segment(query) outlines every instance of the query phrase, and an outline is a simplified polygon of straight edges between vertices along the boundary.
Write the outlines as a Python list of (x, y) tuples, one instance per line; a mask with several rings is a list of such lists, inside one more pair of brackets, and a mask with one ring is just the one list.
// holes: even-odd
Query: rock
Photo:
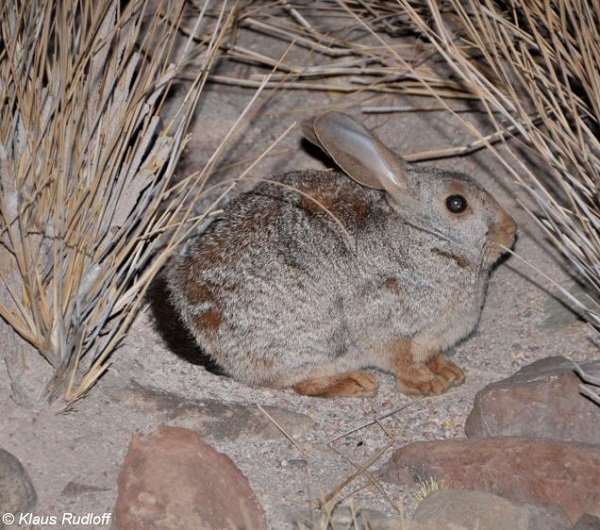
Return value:
[[(554, 297), (548, 296), (544, 304), (543, 313), (546, 317), (539, 327), (544, 330), (555, 332), (559, 329), (578, 323), (586, 322), (580, 317), (568, 306), (573, 303), (564, 302)], [(589, 295), (582, 285), (574, 282), (563, 285), (567, 290), (570, 296), (574, 297), (584, 306), (588, 303)]]
[(579, 519), (575, 525), (573, 526), (571, 530), (600, 530), (600, 518), (589, 514), (583, 514)]
[(452, 489), (440, 489), (429, 494), (418, 507), (412, 520), (420, 526), (410, 526), (411, 530), (424, 526), (440, 530), (444, 529), (467, 528), (465, 529), (478, 528), (488, 530), (565, 530), (565, 521), (554, 518), (536, 507), (530, 506), (519, 506), (502, 497), (481, 491), (475, 491)]
[[(157, 389), (144, 387), (133, 381), (128, 388), (116, 391), (112, 397), (139, 411), (162, 415), (165, 421), (171, 421), (175, 419), (189, 419), (192, 425), (186, 424), (202, 437), (217, 440), (235, 441), (239, 438), (268, 440), (280, 438), (284, 436), (278, 428), (254, 405), (228, 403), (213, 399), (189, 399), (173, 393)], [(263, 406), (265, 411), (293, 437), (304, 433), (313, 427), (314, 421), (308, 416), (277, 407)]]
[[(490, 384), (476, 395), (474, 406), (466, 422), (465, 431), (469, 438), (477, 438), (493, 436), (524, 436), (596, 444), (600, 445), (600, 406), (580, 394), (580, 386), (582, 382), (573, 369), (573, 362), (563, 357), (548, 357), (526, 366), (509, 378)], [(600, 375), (600, 360), (581, 364), (582, 368), (591, 375)]]
[(24, 512), (30, 512), (35, 505), (37, 500), (36, 493), (30, 478), (24, 467), (17, 458), (7, 451), (0, 449), (0, 514), (10, 513), (14, 514)]
[(249, 528), (260, 530), (266, 528), (263, 512), (246, 478), (228, 456), (218, 452), (199, 438), (195, 432), (177, 427), (162, 427), (146, 436), (134, 436), (118, 477), (118, 495), (114, 511), (116, 528), (122, 530), (161, 530), (196, 529), (201, 530)]
[(380, 474), (382, 479), (391, 482), (405, 484), (417, 480), (424, 481), (432, 478), (443, 481), (453, 488), (462, 488), (486, 491), (506, 498), (518, 503), (526, 503), (542, 506), (558, 516), (567, 516), (572, 525), (584, 512), (600, 516), (600, 447), (584, 444), (535, 440), (517, 437), (492, 437), (474, 440), (458, 439), (430, 442), (417, 442), (397, 449)]

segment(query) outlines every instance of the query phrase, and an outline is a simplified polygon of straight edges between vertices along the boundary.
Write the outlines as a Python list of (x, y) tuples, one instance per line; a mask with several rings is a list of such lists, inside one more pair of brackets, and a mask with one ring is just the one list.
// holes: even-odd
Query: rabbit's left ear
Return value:
[(373, 134), (366, 128), (347, 114), (332, 111), (303, 121), (302, 126), (303, 133), (308, 140), (323, 149), (345, 173), (362, 185), (367, 187), (386, 191), (397, 205), (406, 205), (414, 200), (411, 196), (406, 183), (404, 161), (386, 146)]

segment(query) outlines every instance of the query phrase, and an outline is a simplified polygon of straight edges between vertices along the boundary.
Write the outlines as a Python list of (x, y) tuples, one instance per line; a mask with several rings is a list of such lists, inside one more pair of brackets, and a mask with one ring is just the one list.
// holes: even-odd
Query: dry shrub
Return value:
[[(173, 186), (174, 169), (184, 147), (188, 122), (230, 20), (226, 1), (213, 3), (217, 19), (202, 11), (195, 20), (193, 29), (212, 27), (203, 43), (182, 39), (178, 29), (186, 4), (185, 0), (161, 0), (154, 4), (139, 0), (121, 3), (110, 0), (6, 0), (0, 4), (0, 194), (0, 316), (26, 341), (34, 346), (51, 368), (52, 376), (37, 397), (43, 403), (61, 396), (69, 403), (83, 396), (107, 368), (110, 355), (119, 344), (130, 325), (150, 281), (183, 233), (182, 225), (169, 231), (169, 238), (160, 237), (180, 216), (185, 186)], [(199, 73), (177, 112), (162, 124), (159, 118), (165, 98), (182, 65), (194, 57)], [(5, 351), (14, 386), (20, 376)]]

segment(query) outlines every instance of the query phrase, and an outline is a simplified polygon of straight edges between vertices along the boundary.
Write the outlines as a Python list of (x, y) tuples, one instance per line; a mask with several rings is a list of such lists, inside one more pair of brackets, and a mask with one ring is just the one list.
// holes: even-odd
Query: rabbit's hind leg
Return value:
[(327, 398), (332, 397), (371, 397), (377, 394), (378, 385), (374, 378), (368, 373), (363, 371), (357, 371), (349, 373), (339, 374), (323, 377), (316, 377), (302, 381), (293, 385), (292, 388), (298, 393), (302, 395)]
[(465, 378), (464, 372), (455, 364), (439, 355), (439, 349), (434, 342), (433, 345), (438, 353), (432, 353), (426, 348), (416, 346), (414, 342), (408, 339), (389, 342), (384, 349), (387, 363), (384, 367), (395, 374), (399, 388), (404, 394), (419, 395), (436, 395), (444, 392), (453, 386), (457, 386), (463, 383)]
[(464, 372), (454, 363), (436, 355), (423, 364), (414, 364), (403, 367), (402, 372), (396, 374), (398, 384), (401, 390), (407, 394), (430, 395), (437, 395), (443, 393), (451, 387), (461, 385), (464, 381)]
[(440, 376), (451, 383), (451, 386), (457, 386), (462, 384), (466, 378), (463, 370), (453, 362), (439, 355), (434, 356), (426, 362), (427, 367), (435, 374)]

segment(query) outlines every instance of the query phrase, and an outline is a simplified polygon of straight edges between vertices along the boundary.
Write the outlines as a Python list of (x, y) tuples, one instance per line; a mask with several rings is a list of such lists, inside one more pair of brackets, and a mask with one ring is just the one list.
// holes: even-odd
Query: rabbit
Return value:
[(331, 111), (302, 122), (303, 136), (323, 150), (341, 170), (293, 170), (233, 199), (205, 232), (193, 238), (166, 274), (171, 303), (199, 346), (227, 375), (250, 385), (294, 389), (298, 394), (322, 397), (348, 396), (367, 397), (375, 395), (379, 386), (368, 367), (394, 373), (399, 390), (408, 394), (438, 394), (465, 381), (462, 369), (439, 355), (470, 335), (478, 324), (492, 267), (516, 238), (517, 226), (496, 200), (474, 180), (465, 174), (410, 165), (383, 144), (373, 133), (347, 114)]

